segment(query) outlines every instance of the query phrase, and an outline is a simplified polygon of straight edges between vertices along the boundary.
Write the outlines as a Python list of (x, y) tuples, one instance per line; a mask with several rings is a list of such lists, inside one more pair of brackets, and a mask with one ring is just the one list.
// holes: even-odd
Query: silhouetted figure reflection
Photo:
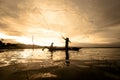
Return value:
[(69, 47), (68, 49), (69, 45), (69, 41), (70, 42), (69, 38), (64, 38), (65, 42), (65, 47), (66, 59), (66, 63), (68, 67), (70, 63), (69, 58), (69, 52), (68, 54)]
[(49, 50), (51, 53), (51, 59), (53, 59), (53, 54), (54, 50), (53, 45), (55, 43), (51, 43), (50, 49)]

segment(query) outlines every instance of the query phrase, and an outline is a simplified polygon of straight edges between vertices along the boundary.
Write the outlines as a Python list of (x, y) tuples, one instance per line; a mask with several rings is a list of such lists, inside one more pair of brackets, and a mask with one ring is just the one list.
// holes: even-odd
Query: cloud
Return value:
[[(26, 15), (29, 10), (27, 11), (26, 11), (28, 8), (29, 7), (25, 7), (25, 6), (29, 6), (33, 3), (29, 3), (30, 0), (27, 1), (23, 0), (20, 1), (16, 0), (9, 1), (7, 0), (1, 0), (0, 5), (0, 20), (1, 18), (0, 23), (0, 31), (8, 35), (15, 36), (20, 36), (24, 35), (25, 31), (26, 30), (28, 26), (25, 24), (28, 24), (27, 19), (28, 16)], [(21, 8), (20, 6), (21, 4), (25, 4), (24, 5), (24, 7)], [(23, 28), (25, 29), (22, 29)]]
[[(119, 43), (120, 25), (120, 9), (119, 11), (120, 5), (120, 1), (118, 0), (85, 0), (84, 2), (83, 0), (83, 5), (82, 5), (84, 10), (82, 11), (86, 13), (87, 17), (87, 21), (91, 23), (93, 25), (91, 30), (89, 31), (91, 32), (86, 32), (96, 40), (98, 37), (100, 41), (101, 39), (101, 42), (116, 42), (118, 41)], [(78, 0), (74, 0), (76, 1), (76, 4), (81, 4), (78, 2), (82, 2)], [(82, 8), (82, 7), (79, 7), (80, 11)], [(90, 29), (89, 26), (88, 29)], [(86, 10), (85, 8), (86, 6)]]
[(118, 0), (106, 0), (102, 1), (97, 1), (96, 6), (99, 8), (95, 8), (99, 10), (97, 11), (102, 14), (102, 19), (101, 17), (100, 24), (101, 22), (103, 26), (109, 26), (114, 25), (112, 26), (119, 24), (120, 24), (120, 10), (119, 9), (120, 5), (120, 1)]
[[(74, 40), (73, 38), (79, 39), (78, 42), (81, 40), (85, 41), (100, 42), (119, 42), (119, 38), (120, 31), (119, 33), (120, 27), (120, 9), (119, 11), (120, 4), (120, 0), (59, 0), (61, 1), (55, 0), (11, 0), (0, 0), (0, 32), (12, 36), (30, 36), (33, 34), (41, 37), (45, 36), (46, 37), (54, 37), (58, 35), (50, 34), (52, 35), (48, 35), (44, 33), (42, 29), (44, 29), (49, 32), (48, 30), (55, 32), (55, 33), (58, 32), (61, 34), (59, 35), (64, 34), (63, 36), (67, 36), (71, 38)], [(28, 30), (32, 30), (31, 32)]]

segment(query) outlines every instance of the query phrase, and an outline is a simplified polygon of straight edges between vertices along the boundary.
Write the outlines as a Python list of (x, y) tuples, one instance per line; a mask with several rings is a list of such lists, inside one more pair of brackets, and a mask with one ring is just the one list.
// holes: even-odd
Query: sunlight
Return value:
[(16, 41), (22, 43), (27, 44), (31, 44), (43, 46), (50, 46), (53, 41), (55, 47), (56, 46), (63, 46), (63, 44), (61, 39), (57, 37), (53, 38), (49, 38), (48, 36), (48, 38), (44, 37), (40, 38), (39, 37), (35, 37), (35, 38), (32, 43), (32, 37), (31, 39), (26, 37), (20, 37), (16, 39)]
[(17, 42), (18, 42), (26, 44), (32, 44), (32, 43), (31, 39), (28, 38), (24, 36), (10, 36), (3, 33), (0, 33), (0, 38), (7, 39), (11, 39)]
[(0, 34), (0, 38), (5, 38), (5, 34), (1, 33)]
[(13, 40), (20, 38), (17, 36), (10, 36), (3, 33), (0, 33), (0, 38), (7, 39), (15, 39)]
[[(51, 36), (47, 37), (39, 37), (39, 36), (34, 38), (34, 41), (32, 41), (32, 37), (26, 36), (12, 36), (6, 35), (2, 33), (0, 33), (0, 38), (7, 39), (11, 39), (15, 41), (16, 42), (22, 43), (25, 44), (31, 44), (43, 46), (50, 46), (53, 41), (55, 47), (56, 46), (63, 46), (63, 41), (61, 37), (62, 36), (57, 36), (49, 37)], [(57, 33), (56, 35), (58, 35)], [(46, 31), (45, 30), (45, 32), (46, 32)], [(52, 33), (53, 33), (53, 32), (52, 31)]]
[[(50, 30), (42, 29), (44, 30), (41, 29), (42, 34), (34, 34), (35, 36), (33, 42), (32, 40), (32, 36), (28, 35), (24, 36), (10, 36), (3, 33), (0, 33), (0, 38), (3, 39), (11, 39), (14, 41), (10, 43), (16, 42), (17, 44), (17, 42), (20, 43), (26, 44), (30, 44), (33, 45), (31, 44), (42, 46), (50, 46), (52, 42), (53, 44), (54, 42), (54, 46), (64, 46), (65, 42), (61, 35), (62, 33), (57, 32)], [(86, 43), (92, 43), (103, 44), (107, 44), (110, 42), (104, 42), (105, 40), (101, 38), (98, 37), (94, 39), (94, 37), (93, 36), (87, 37), (86, 38), (83, 34), (82, 36), (69, 37), (71, 42)], [(33, 28), (33, 32), (36, 32), (34, 30)], [(42, 37), (39, 37), (40, 36)]]
[[(27, 40), (26, 38), (26, 42), (31, 42), (29, 43), (33, 44), (31, 43), (32, 37), (30, 34), (34, 34), (33, 35), (33, 39), (34, 37), (33, 42), (36, 46), (37, 45), (46, 46), (50, 46), (52, 42), (53, 42), (55, 46), (63, 46), (63, 42), (62, 35), (65, 35), (63, 33), (56, 31), (55, 31), (48, 29), (43, 28), (34, 26), (34, 28), (29, 28), (27, 31), (28, 34), (26, 34)], [(21, 40), (18, 41), (25, 42), (23, 39), (23, 41)]]
[(50, 46), (53, 41), (55, 47), (56, 46), (63, 46), (62, 40), (60, 38), (54, 37), (56, 38), (40, 38), (41, 40), (36, 41), (38, 40), (34, 41), (34, 44), (45, 46)]
[(23, 36), (18, 38), (17, 37), (16, 41), (21, 43), (28, 44), (33, 44), (32, 41), (33, 40)]

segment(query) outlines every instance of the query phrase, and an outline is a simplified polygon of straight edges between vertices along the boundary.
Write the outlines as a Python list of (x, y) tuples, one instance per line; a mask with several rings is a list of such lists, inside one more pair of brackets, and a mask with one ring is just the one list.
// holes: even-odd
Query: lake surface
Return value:
[(0, 80), (90, 80), (120, 80), (120, 48), (83, 48), (78, 51), (69, 51), (70, 63), (66, 63), (65, 57), (65, 52), (63, 51), (57, 51), (52, 54), (46, 48), (43, 52), (42, 49), (9, 49), (11, 50), (4, 49), (0, 50)]
[[(53, 53), (53, 56), (46, 48), (43, 52), (42, 49), (33, 49), (35, 50), (31, 49), (12, 49), (10, 50), (1, 50), (4, 52), (0, 52), (0, 66), (5, 66), (16, 63), (26, 63), (31, 61), (35, 62), (46, 61), (52, 61), (65, 60), (65, 52), (63, 51), (57, 51)], [(80, 49), (77, 53), (77, 51), (69, 51), (70, 59), (71, 60), (90, 60), (88, 61), (95, 60), (109, 60), (107, 61), (112, 60), (120, 61), (120, 48), (84, 48)]]

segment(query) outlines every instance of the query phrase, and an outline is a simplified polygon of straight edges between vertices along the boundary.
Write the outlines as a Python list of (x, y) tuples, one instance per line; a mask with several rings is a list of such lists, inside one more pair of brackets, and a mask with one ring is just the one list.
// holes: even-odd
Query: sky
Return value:
[[(64, 41), (61, 37), (69, 37), (73, 45), (81, 45), (78, 43), (93, 44), (102, 44), (106, 45), (110, 44), (110, 46), (117, 45), (115, 46), (120, 46), (120, 35), (119, 37), (120, 31), (120, 0), (0, 0), (0, 38), (2, 38), (6, 40), (6, 42), (19, 42), (27, 44), (32, 44), (32, 43), (40, 45), (50, 45), (50, 43), (54, 42), (54, 45), (59, 46), (64, 45)], [(34, 39), (34, 41), (31, 40)]]

